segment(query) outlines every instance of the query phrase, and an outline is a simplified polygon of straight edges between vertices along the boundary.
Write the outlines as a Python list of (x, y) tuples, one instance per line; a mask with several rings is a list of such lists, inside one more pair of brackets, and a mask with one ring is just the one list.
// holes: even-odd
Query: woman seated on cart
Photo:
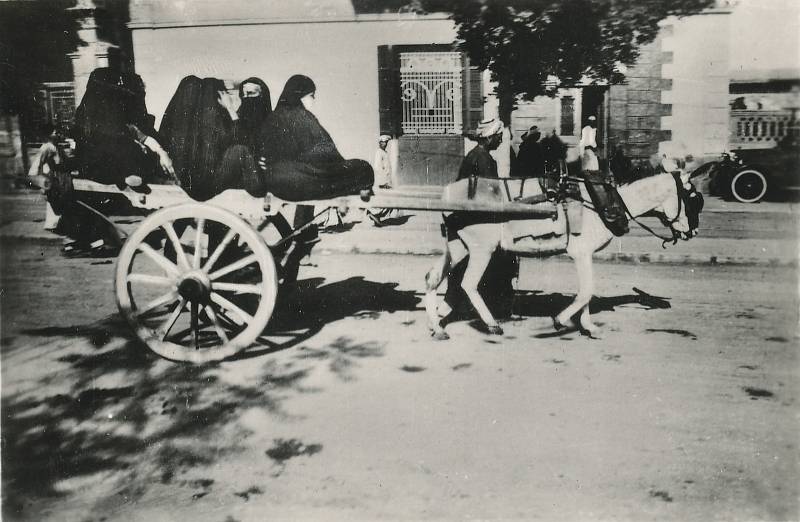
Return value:
[(282, 200), (297, 201), (316, 199), (326, 199), (341, 196), (358, 194), (362, 190), (371, 188), (374, 176), (372, 167), (368, 162), (360, 159), (347, 160), (342, 157), (329, 134), (322, 126), (312, 111), (316, 93), (316, 85), (308, 76), (294, 75), (287, 82), (279, 99), (274, 112), (266, 120), (261, 132), (259, 143), (262, 169), (260, 186), (254, 191), (258, 196), (270, 191)]
[[(265, 122), (259, 139), (261, 175), (259, 186), (250, 192), (256, 195), (264, 195), (267, 191), (287, 201), (317, 200), (357, 194), (372, 187), (374, 175), (371, 165), (366, 161), (359, 159), (346, 160), (341, 156), (330, 135), (322, 126), (312, 111), (316, 93), (316, 85), (308, 76), (294, 75), (287, 81), (274, 111)], [(309, 206), (298, 206), (295, 213), (294, 226), (300, 227), (310, 222), (314, 216), (314, 208)], [(301, 238), (313, 241), (317, 234), (313, 227)]]
[(145, 89), (141, 77), (123, 70), (119, 67), (96, 68), (90, 75), (85, 93), (76, 111), (75, 124), (76, 155), (81, 176), (105, 184), (115, 184), (121, 188), (128, 182), (138, 184), (174, 178), (175, 174), (170, 157), (164, 149), (153, 125), (154, 117), (148, 113), (145, 104)]
[(199, 78), (195, 76), (186, 76), (180, 83), (165, 112), (160, 129), (161, 134), (165, 140), (165, 147), (174, 161), (177, 174), (182, 186), (191, 197), (198, 200), (206, 200), (228, 189), (251, 189), (259, 184), (255, 153), (256, 145), (261, 127), (272, 110), (270, 92), (266, 84), (260, 78), (250, 77), (240, 83), (238, 90), (238, 103), (230, 96), (223, 81), (216, 78)]

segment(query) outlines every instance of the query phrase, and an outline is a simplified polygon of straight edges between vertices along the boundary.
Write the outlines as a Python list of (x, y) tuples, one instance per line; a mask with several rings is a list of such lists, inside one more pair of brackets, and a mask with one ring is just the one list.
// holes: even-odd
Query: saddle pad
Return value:
[(562, 205), (556, 205), (556, 209), (557, 215), (556, 219), (523, 219), (513, 220), (503, 223), (502, 228), (501, 247), (516, 250), (516, 245), (524, 240), (565, 235), (567, 230), (567, 222), (565, 213)]

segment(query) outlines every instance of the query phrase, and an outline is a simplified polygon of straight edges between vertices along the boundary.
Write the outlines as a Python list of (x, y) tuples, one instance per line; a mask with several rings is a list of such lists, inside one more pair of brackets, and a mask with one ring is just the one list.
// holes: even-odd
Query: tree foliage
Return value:
[(31, 128), (31, 122), (43, 109), (36, 100), (36, 93), (41, 83), (49, 81), (72, 81), (72, 68), (67, 54), (75, 50), (81, 43), (77, 33), (78, 25), (76, 19), (65, 10), (75, 5), (75, 0), (38, 0), (34, 1), (0, 1), (0, 114), (20, 115), (22, 129), (27, 138), (33, 138), (39, 130)]
[(641, 46), (653, 41), (658, 34), (660, 21), (670, 16), (683, 16), (693, 14), (713, 5), (714, 0), (416, 0), (413, 4), (427, 11), (448, 11), (457, 25), (459, 48), (467, 54), (474, 65), (490, 71), (500, 103), (500, 116), (507, 123), (518, 98), (531, 100), (538, 95), (554, 93), (558, 85), (573, 85), (580, 81), (619, 83), (625, 78), (618, 66), (635, 64)]

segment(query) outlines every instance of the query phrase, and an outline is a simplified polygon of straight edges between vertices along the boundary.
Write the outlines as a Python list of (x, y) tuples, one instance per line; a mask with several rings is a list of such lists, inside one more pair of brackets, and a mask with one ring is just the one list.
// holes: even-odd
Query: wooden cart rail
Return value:
[[(454, 211), (467, 211), (516, 214), (534, 217), (553, 217), (555, 210), (553, 203), (535, 199), (532, 203), (510, 202), (493, 203), (465, 200), (457, 201), (416, 197), (408, 195), (395, 195), (389, 190), (379, 190), (366, 201), (359, 196), (347, 196), (323, 200), (287, 201), (270, 194), (263, 198), (257, 198), (240, 189), (228, 189), (205, 203), (232, 210), (244, 219), (256, 219), (276, 213), (282, 206), (297, 205), (306, 205), (319, 207), (354, 208), (366, 209), (379, 208), (405, 210), (449, 212)], [(156, 210), (178, 204), (187, 203), (191, 200), (184, 190), (174, 185), (150, 185), (147, 193), (139, 192), (130, 188), (120, 189), (114, 185), (107, 185), (88, 180), (78, 179), (73, 181), (76, 191), (120, 194), (129, 199), (132, 205), (137, 208)]]

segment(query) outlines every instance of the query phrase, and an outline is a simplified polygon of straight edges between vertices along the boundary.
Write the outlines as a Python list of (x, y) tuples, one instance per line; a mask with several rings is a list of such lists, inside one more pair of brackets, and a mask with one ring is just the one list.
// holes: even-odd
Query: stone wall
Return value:
[(609, 90), (609, 148), (621, 146), (628, 157), (637, 160), (645, 159), (658, 152), (659, 143), (670, 138), (670, 132), (661, 128), (661, 117), (670, 114), (671, 109), (670, 105), (662, 103), (662, 92), (671, 87), (671, 82), (661, 77), (662, 65), (672, 57), (661, 50), (663, 36), (659, 35), (656, 40), (642, 48), (637, 63), (627, 71), (625, 84), (611, 86)]

